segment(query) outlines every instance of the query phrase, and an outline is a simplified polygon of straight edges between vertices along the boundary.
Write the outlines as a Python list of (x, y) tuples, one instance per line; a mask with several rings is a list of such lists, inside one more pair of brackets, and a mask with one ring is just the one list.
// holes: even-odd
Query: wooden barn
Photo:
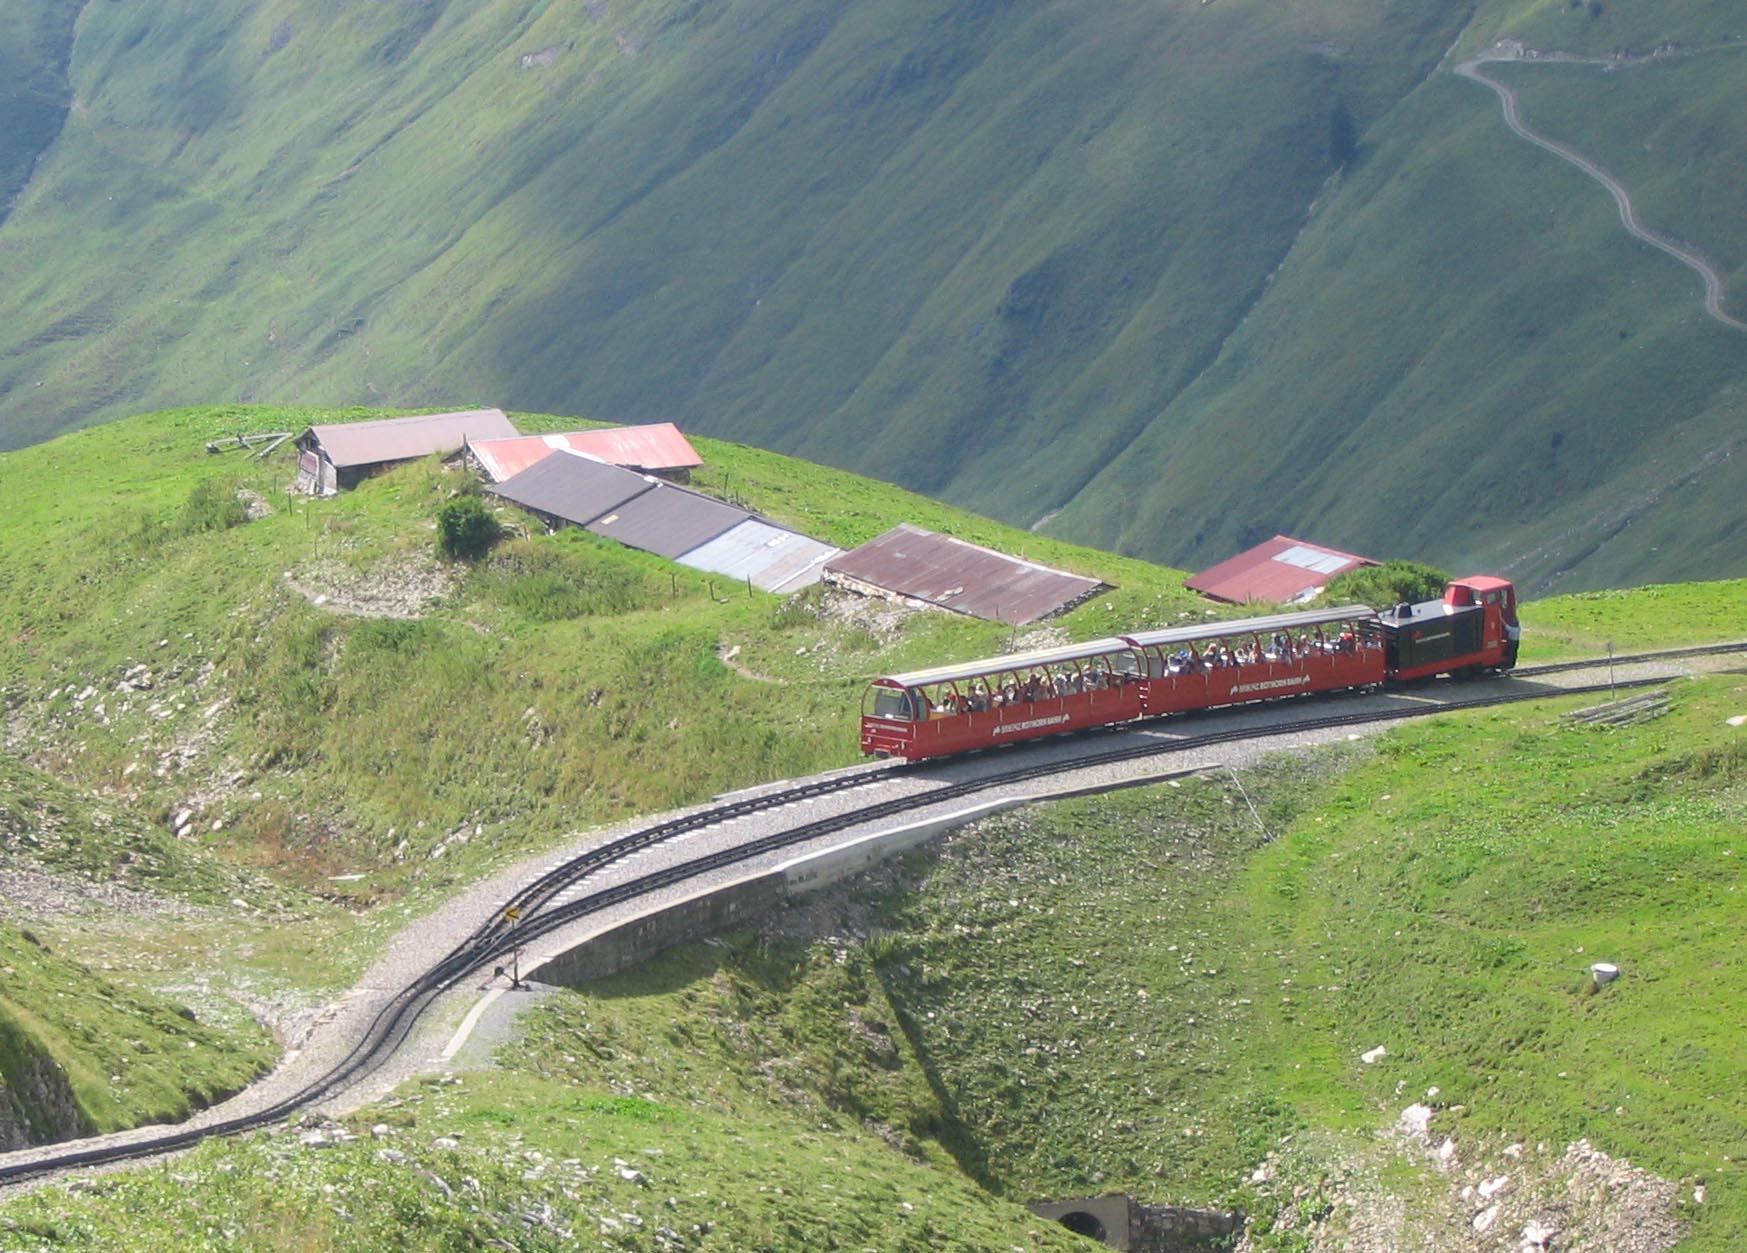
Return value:
[(423, 415), (308, 427), (297, 439), (299, 458), (296, 490), (313, 495), (330, 495), (356, 485), (361, 479), (387, 465), (436, 454), (447, 455), (460, 450), (467, 441), (515, 438), (519, 433), (501, 409), (488, 409)]

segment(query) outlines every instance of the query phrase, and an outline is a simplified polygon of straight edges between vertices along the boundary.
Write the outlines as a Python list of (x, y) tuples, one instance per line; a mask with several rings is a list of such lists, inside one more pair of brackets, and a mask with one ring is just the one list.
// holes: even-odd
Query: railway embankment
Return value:
[[(1641, 726), (1579, 728), (1536, 705), (1399, 730), (1369, 748), (1328, 727), (1323, 755), (1266, 764), (1219, 749), (1219, 775), (1014, 813), (902, 858), (810, 905), (787, 906), (573, 992), (526, 1004), (486, 1070), (458, 1060), (386, 1076), (361, 1109), (309, 1115), (148, 1168), (81, 1177), (0, 1206), (7, 1247), (355, 1247), (415, 1226), (438, 1244), (562, 1247), (581, 1236), (619, 1247), (1071, 1247), (1019, 1201), (1122, 1189), (1143, 1200), (1245, 1208), (1261, 1236), (1338, 1243), (1346, 1230), (1439, 1240), (1484, 1215), (1498, 1240), (1540, 1222), (1568, 1157), (1605, 1185), (1558, 1229), (1591, 1244), (1654, 1211), (1720, 1249), (1741, 1229), (1726, 1149), (1742, 1123), (1726, 1078), (1739, 1060), (1723, 1022), (1741, 779), (1728, 735), (1747, 703), (1729, 675), (1671, 683), (1669, 713)], [(4, 600), (6, 743), (124, 820), (82, 822), (55, 865), (62, 889), (122, 877), (160, 904), (56, 914), (50, 943), (124, 988), (156, 988), (246, 1041), (239, 1006), (281, 1003), (296, 1023), (282, 1075), (314, 1066), (408, 974), (503, 907), (490, 875), (598, 820), (609, 835), (656, 796), (704, 797), (733, 766), (774, 778), (792, 761), (839, 761), (823, 727), (874, 664), (991, 651), (979, 628), (915, 618), (876, 640), (810, 606), (680, 596), (637, 561), (558, 541), (471, 570), (417, 619), (366, 619), (285, 591), (283, 573), (309, 554), (385, 571), (428, 539), (420, 524), (448, 484), (432, 465), (388, 475), (320, 519), (288, 510), (220, 533), (172, 533), (196, 478), (231, 473), (217, 462), (159, 477), (137, 468), (218, 419), (178, 415), (56, 453), (143, 479), (150, 518), (96, 553), (58, 526), (0, 558), (34, 596)], [(1577, 653), (1738, 634), (1739, 587), (1594, 598), (1525, 615)], [(1164, 573), (1137, 569), (1121, 593), (1062, 628), (1099, 636), (1122, 614), (1178, 616)], [(63, 483), (58, 495), (22, 482), (11, 525), (109, 517)], [(1459, 1172), (1379, 1140), (1414, 1105)], [(789, 685), (744, 683), (714, 660), (725, 638)], [(691, 850), (726, 847), (743, 834), (728, 825), (687, 835)], [(1606, 991), (1584, 992), (1589, 958), (1625, 971)], [(572, 576), (590, 588), (587, 604), (546, 594)], [(1638, 1210), (1602, 1210), (1635, 1179)], [(467, 728), (435, 715), (467, 708)]]

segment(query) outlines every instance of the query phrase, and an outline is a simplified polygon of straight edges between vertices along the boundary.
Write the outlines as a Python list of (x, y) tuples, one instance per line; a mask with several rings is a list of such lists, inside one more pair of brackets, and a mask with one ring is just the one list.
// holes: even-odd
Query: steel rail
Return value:
[(1747, 654), (1747, 640), (1732, 643), (1692, 646), (1648, 652), (1544, 664), (1530, 667), (1518, 667), (1511, 672), (1512, 677), (1534, 677), (1577, 670), (1643, 663), (1652, 661), (1737, 653)]
[[(1431, 716), (1448, 712), (1652, 685), (1665, 679), (1645, 678), (1558, 690), (1485, 695), (1471, 699), (1231, 729), (1024, 766), (864, 806), (679, 863), (547, 909), (556, 895), (614, 862), (683, 834), (730, 819), (889, 779), (919, 777), (911, 771), (871, 772), (837, 777), (710, 807), (635, 831), (565, 861), (519, 891), (509, 904), (523, 911), (514, 923), (500, 910), (382, 1006), (342, 1060), (303, 1087), (260, 1110), (195, 1128), (183, 1127), (135, 1141), (51, 1153), (30, 1161), (0, 1164), (0, 1187), (81, 1167), (108, 1165), (178, 1151), (210, 1138), (261, 1129), (324, 1100), (375, 1070), (399, 1047), (431, 1003), (462, 980), (513, 949), (582, 918), (643, 895), (848, 828), (971, 795), (1083, 769), (1239, 741)], [(1735, 644), (1615, 657), (1614, 665), (1671, 657), (1740, 651), (1747, 645)], [(1608, 664), (1606, 658), (1517, 671), (1519, 675), (1543, 674)]]

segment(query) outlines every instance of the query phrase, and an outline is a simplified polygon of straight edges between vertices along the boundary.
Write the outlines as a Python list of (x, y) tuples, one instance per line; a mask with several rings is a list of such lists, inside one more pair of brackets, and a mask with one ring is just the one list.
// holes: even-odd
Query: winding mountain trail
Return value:
[(1483, 73), (1481, 66), (1488, 63), (1529, 61), (1567, 64), (1614, 65), (1612, 60), (1561, 53), (1537, 53), (1530, 59), (1520, 44), (1502, 42), (1489, 51), (1455, 65), (1453, 73), (1490, 88), (1500, 97), (1505, 122), (1514, 134), (1573, 165), (1599, 183), (1614, 198), (1623, 227), (1636, 238), (1681, 262), (1699, 274), (1705, 287), (1704, 308), (1709, 317), (1733, 329), (1747, 333), (1747, 323), (1730, 315), (1723, 307), (1724, 286), (1720, 275), (1702, 256), (1646, 228), (1639, 219), (1626, 188), (1599, 165), (1568, 146), (1537, 133), (1524, 124), (1515, 90)]

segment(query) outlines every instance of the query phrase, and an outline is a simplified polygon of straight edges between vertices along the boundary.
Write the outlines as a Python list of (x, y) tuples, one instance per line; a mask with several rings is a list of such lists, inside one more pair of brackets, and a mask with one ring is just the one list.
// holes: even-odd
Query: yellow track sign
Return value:
[(519, 919), (523, 913), (519, 906), (511, 905), (506, 908), (504, 912), (504, 916), (508, 921), (513, 922)]

